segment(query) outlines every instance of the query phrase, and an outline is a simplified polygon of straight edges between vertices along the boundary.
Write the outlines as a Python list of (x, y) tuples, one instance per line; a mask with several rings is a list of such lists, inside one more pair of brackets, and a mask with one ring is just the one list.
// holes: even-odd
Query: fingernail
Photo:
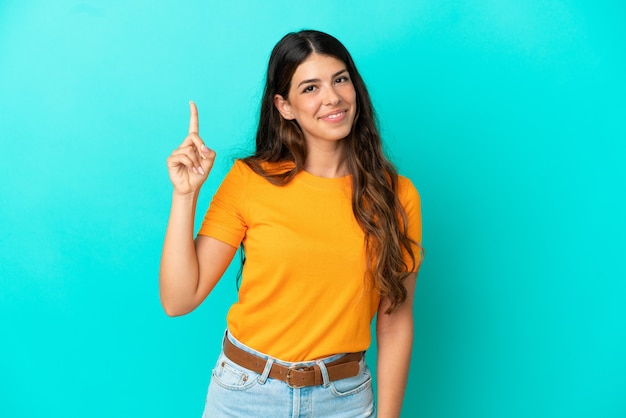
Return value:
[(195, 166), (193, 168), (192, 166), (192, 171), (197, 174), (198, 172)]
[(199, 172), (203, 175), (205, 174), (205, 173), (204, 169), (200, 166), (201, 167), (198, 167)]
[(208, 147), (205, 146), (207, 145), (202, 144), (202, 152), (204, 152), (208, 153), (210, 151)]

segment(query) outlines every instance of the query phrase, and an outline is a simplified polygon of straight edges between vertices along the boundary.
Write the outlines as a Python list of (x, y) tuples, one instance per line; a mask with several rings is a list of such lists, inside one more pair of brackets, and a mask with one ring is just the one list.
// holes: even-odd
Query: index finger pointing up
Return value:
[(190, 107), (190, 115), (189, 130), (189, 134), (194, 133), (198, 134), (199, 132), (199, 128), (198, 113), (196, 105), (193, 101), (189, 101)]

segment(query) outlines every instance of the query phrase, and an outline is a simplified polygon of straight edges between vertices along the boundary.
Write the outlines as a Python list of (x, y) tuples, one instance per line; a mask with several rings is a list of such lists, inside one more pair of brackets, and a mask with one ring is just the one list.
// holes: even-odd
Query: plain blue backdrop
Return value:
[(233, 159), (250, 152), (265, 68), (271, 48), (287, 31), (314, 28), (330, 32), (342, 40), (354, 56), (373, 97), (390, 157), (415, 184), (422, 196), (426, 257), (418, 283), (415, 305), (416, 337), (403, 417), (445, 418), (556, 417), (626, 417), (625, 157), (626, 125), (626, 7), (621, 1), (543, 0), (426, 0), (317, 2), (171, 1), (2, 1), (0, 10), (0, 417), (199, 417), (211, 368), (218, 352), (227, 310), (236, 297), (234, 264), (201, 308), (183, 318), (168, 318), (159, 307), (158, 268), (171, 191), (164, 160), (186, 135), (189, 99), (198, 102), (202, 137), (218, 152), (218, 160), (199, 200), (198, 220)]

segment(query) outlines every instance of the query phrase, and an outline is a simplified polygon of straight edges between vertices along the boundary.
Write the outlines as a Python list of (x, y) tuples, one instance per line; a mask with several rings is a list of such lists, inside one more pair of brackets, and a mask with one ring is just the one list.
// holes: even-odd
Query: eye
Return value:
[(335, 81), (335, 83), (340, 84), (340, 83), (344, 83), (349, 81), (349, 78), (346, 76), (339, 76)]
[(309, 85), (305, 87), (304, 87), (302, 91), (302, 93), (310, 93), (316, 90), (318, 88), (314, 85)]

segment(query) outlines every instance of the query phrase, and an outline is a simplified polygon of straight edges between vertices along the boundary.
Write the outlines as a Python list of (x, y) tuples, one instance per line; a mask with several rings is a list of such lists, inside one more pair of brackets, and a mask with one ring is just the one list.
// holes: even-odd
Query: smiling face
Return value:
[(300, 127), (309, 146), (315, 143), (320, 145), (326, 142), (337, 142), (348, 136), (351, 131), (356, 112), (356, 93), (345, 64), (341, 61), (331, 56), (317, 54), (313, 53), (297, 67), (291, 80), (289, 92), (286, 98), (279, 95), (274, 96), (274, 104), (284, 119), (296, 121)]

